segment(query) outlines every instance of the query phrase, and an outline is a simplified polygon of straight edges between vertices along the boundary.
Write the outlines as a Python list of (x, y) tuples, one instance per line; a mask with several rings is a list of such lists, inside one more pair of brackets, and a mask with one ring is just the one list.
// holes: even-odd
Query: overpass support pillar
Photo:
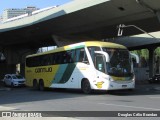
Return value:
[(4, 55), (6, 59), (5, 61), (0, 61), (0, 78), (4, 78), (2, 77), (6, 74), (13, 74), (17, 72), (16, 69), (16, 64), (20, 63), (21, 64), (20, 69), (21, 67), (20, 72), (23, 76), (25, 72), (24, 69), (25, 71), (25, 57), (30, 54), (36, 53), (37, 49), (32, 49), (16, 48), (10, 48), (12, 47), (4, 49)]
[(160, 23), (160, 10), (156, 12), (157, 17)]
[(5, 74), (11, 74), (16, 73), (16, 64), (7, 64), (7, 62), (5, 61), (0, 63), (0, 69), (1, 67), (0, 72), (0, 79), (2, 79), (3, 78)]
[(154, 67), (155, 63), (153, 62), (155, 62), (154, 58), (155, 60), (154, 52), (156, 48), (154, 46), (153, 48), (149, 48), (149, 77), (153, 77), (155, 73), (155, 67), (154, 69), (155, 65)]

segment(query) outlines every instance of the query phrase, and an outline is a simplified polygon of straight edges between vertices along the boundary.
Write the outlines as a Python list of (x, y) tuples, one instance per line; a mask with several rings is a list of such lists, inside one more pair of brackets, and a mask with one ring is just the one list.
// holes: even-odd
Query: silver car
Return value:
[(25, 78), (20, 75), (14, 74), (6, 74), (3, 80), (5, 85), (8, 86), (13, 86), (11, 87), (20, 86), (25, 86)]

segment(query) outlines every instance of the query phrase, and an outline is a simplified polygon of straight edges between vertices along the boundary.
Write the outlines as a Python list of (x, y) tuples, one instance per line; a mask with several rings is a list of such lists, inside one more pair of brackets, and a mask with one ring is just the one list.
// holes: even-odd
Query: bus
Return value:
[(38, 89), (42, 91), (46, 88), (62, 88), (77, 89), (81, 89), (84, 93), (89, 94), (93, 90), (110, 90), (131, 89), (135, 89), (135, 77), (133, 69), (132, 56), (126, 47), (118, 44), (108, 42), (94, 41), (87, 41), (83, 42), (60, 47), (56, 49), (41, 53), (30, 55), (26, 57), (25, 70), (26, 81), (26, 85), (35, 89)]

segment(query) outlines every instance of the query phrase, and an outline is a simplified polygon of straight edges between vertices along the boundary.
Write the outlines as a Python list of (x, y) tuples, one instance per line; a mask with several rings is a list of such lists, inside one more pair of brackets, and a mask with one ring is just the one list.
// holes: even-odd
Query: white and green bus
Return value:
[(87, 42), (83, 42), (62, 47), (57, 48), (57, 49), (42, 53), (27, 56), (26, 59), (25, 73), (27, 86), (29, 86), (40, 90), (44, 90), (44, 88), (62, 88), (81, 89), (85, 93), (89, 93), (93, 90), (108, 90), (131, 89), (135, 89), (135, 78), (131, 56), (132, 56), (125, 46), (117, 44), (107, 42), (93, 41), (89, 41)]

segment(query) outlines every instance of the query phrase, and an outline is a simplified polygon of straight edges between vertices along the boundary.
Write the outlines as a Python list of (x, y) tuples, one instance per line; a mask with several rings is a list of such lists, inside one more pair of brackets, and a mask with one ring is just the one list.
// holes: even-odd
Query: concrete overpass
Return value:
[[(7, 58), (6, 64), (10, 64), (11, 66), (19, 62), (24, 63), (24, 57), (28, 54), (35, 52), (38, 48), (51, 45), (56, 45), (61, 46), (63, 45), (90, 39), (98, 39), (111, 38), (117, 36), (117, 25), (122, 24), (120, 23), (127, 24), (132, 24), (137, 26), (147, 31), (147, 32), (158, 31), (160, 30), (160, 22), (159, 24), (160, 16), (160, 0), (76, 0), (64, 5), (33, 15), (20, 19), (10, 22), (5, 23), (0, 25), (0, 48)], [(140, 33), (142, 32), (134, 28), (124, 28), (124, 35), (131, 35)], [(153, 43), (151, 47), (160, 45), (160, 42)], [(138, 42), (136, 40), (136, 46), (139, 46)], [(125, 41), (121, 43), (125, 45)], [(11, 69), (6, 71), (12, 71)], [(8, 68), (13, 68), (12, 66)]]

